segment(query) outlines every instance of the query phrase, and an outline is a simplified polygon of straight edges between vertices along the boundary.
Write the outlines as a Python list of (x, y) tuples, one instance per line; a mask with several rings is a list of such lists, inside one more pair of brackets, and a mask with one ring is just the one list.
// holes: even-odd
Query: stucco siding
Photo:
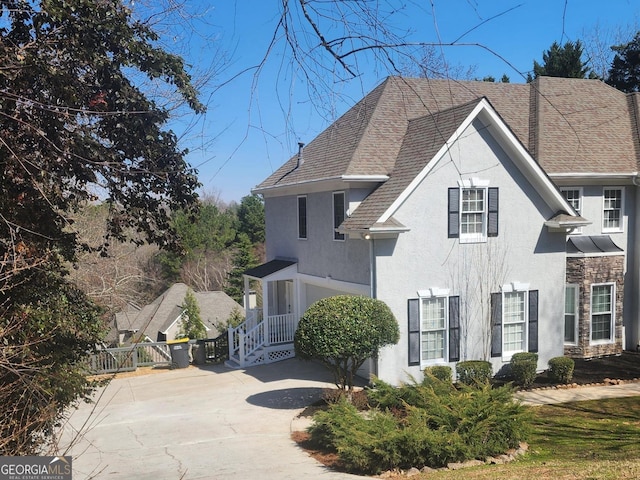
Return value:
[[(298, 260), (298, 273), (324, 278), (329, 277), (336, 280), (361, 284), (368, 284), (370, 280), (370, 256), (368, 243), (360, 238), (347, 238), (342, 241), (333, 239), (333, 191), (307, 194), (307, 239), (298, 239), (298, 229), (297, 196), (267, 197), (265, 203), (267, 258), (290, 258)], [(353, 197), (359, 201), (364, 194), (360, 189), (353, 192)], [(345, 192), (345, 202), (347, 206), (351, 203), (349, 190), (339, 190)]]
[[(563, 318), (564, 306), (565, 238), (564, 234), (550, 234), (542, 223), (554, 214), (514, 164), (478, 121), (475, 121), (394, 214), (394, 218), (411, 229), (396, 240), (376, 241), (376, 295), (392, 308), (399, 322), (401, 333), (400, 343), (381, 352), (378, 370), (381, 378), (396, 383), (407, 380), (409, 374), (419, 378), (425, 365), (408, 367), (408, 325), (407, 300), (418, 297), (418, 291), (431, 288), (448, 289), (450, 295), (459, 295), (461, 304), (461, 360), (487, 359), (492, 362), (496, 373), (508, 362), (501, 357), (490, 359), (490, 294), (500, 291), (502, 285), (513, 282), (520, 282), (539, 292), (539, 369), (544, 369), (550, 357), (563, 355)], [(499, 235), (483, 243), (461, 244), (459, 239), (447, 237), (448, 188), (457, 186), (458, 182), (472, 177), (487, 181), (489, 186), (499, 188)]]

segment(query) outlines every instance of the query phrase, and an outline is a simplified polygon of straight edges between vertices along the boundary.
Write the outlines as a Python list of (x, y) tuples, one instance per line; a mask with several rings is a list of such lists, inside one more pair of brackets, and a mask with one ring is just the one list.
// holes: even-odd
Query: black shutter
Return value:
[(460, 360), (460, 296), (453, 296), (449, 298), (449, 362), (456, 362)]
[(538, 300), (539, 294), (538, 290), (531, 290), (529, 293), (529, 313), (528, 338), (529, 345), (528, 352), (538, 352)]
[(419, 299), (408, 299), (408, 362), (409, 366), (418, 365), (420, 364), (420, 326), (419, 303)]
[(491, 357), (497, 357), (502, 355), (502, 293), (492, 293), (491, 296)]
[(459, 238), (459, 220), (460, 198), (460, 191), (458, 187), (454, 188), (448, 188), (448, 238)]
[(498, 215), (499, 195), (498, 188), (488, 188), (488, 210), (487, 235), (490, 237), (494, 237), (498, 236)]

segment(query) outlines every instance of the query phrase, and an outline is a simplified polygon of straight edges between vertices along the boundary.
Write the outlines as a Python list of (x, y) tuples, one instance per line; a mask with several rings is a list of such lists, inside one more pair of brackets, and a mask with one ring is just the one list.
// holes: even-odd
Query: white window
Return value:
[(460, 237), (461, 241), (481, 241), (486, 239), (486, 188), (463, 188), (461, 198), (461, 206)]
[(578, 294), (579, 290), (578, 285), (572, 284), (568, 284), (565, 288), (565, 303), (564, 344), (577, 344), (578, 310)]
[(514, 353), (526, 351), (527, 343), (527, 324), (528, 310), (527, 291), (503, 291), (503, 296), (502, 305), (503, 309), (502, 313), (503, 333), (503, 357), (509, 357)]
[(333, 236), (334, 240), (344, 240), (346, 234), (340, 233), (336, 230), (343, 222), (345, 218), (345, 196), (344, 192), (333, 192), (333, 229), (334, 233)]
[(606, 343), (613, 343), (615, 339), (614, 327), (615, 315), (615, 284), (595, 284), (591, 286), (591, 344)]
[[(582, 188), (564, 188), (560, 190), (562, 194), (569, 204), (571, 205), (578, 215), (581, 215), (582, 203)], [(570, 233), (577, 234), (582, 233), (582, 228), (576, 228)]]
[(421, 298), (420, 312), (421, 326), (421, 360), (426, 363), (440, 361), (444, 361), (447, 357), (447, 339), (448, 317), (448, 296)]
[(613, 188), (603, 188), (603, 232), (619, 232), (623, 231), (623, 218), (622, 214), (623, 210), (623, 189), (618, 187)]

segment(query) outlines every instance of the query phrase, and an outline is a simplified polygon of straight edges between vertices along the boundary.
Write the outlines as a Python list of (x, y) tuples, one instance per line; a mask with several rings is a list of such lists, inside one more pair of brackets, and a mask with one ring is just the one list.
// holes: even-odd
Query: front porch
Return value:
[[(255, 268), (248, 270), (244, 273), (245, 311), (245, 321), (237, 327), (229, 329), (229, 358), (227, 365), (236, 368), (242, 368), (284, 360), (295, 356), (293, 340), (300, 316), (296, 300), (295, 275), (297, 271), (296, 262), (284, 260), (274, 260)], [(251, 303), (251, 286), (256, 283), (260, 283), (255, 308)]]

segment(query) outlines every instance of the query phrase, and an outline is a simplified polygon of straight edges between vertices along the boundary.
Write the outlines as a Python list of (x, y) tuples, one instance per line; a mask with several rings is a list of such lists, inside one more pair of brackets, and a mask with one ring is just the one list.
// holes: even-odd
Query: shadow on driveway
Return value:
[(264, 392), (249, 396), (246, 400), (251, 405), (275, 409), (297, 409), (304, 408), (320, 400), (322, 396), (323, 388), (315, 387), (308, 387), (304, 388), (291, 388)]

